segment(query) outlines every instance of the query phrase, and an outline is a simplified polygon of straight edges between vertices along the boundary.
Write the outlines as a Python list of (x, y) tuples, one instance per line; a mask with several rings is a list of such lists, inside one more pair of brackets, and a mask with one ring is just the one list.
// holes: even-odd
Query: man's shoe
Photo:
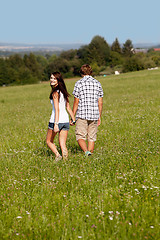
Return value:
[(86, 151), (85, 154), (85, 156), (90, 156), (92, 153), (90, 151)]

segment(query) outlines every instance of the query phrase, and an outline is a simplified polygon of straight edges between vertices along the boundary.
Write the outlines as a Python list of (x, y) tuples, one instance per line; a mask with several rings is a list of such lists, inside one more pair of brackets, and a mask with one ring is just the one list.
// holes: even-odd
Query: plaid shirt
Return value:
[(78, 98), (79, 100), (78, 107), (76, 115), (76, 119), (81, 118), (81, 119), (94, 120), (98, 120), (99, 116), (98, 99), (101, 97), (103, 97), (103, 90), (101, 85), (100, 82), (93, 78), (92, 76), (87, 75), (83, 77), (83, 78), (76, 82), (73, 92), (74, 97)]

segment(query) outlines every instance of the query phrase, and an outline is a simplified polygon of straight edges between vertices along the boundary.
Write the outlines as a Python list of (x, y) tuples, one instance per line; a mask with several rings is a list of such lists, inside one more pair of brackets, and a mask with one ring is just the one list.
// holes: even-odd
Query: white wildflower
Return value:
[(109, 214), (113, 214), (113, 211), (109, 211)]
[(145, 190), (147, 190), (147, 187), (143, 185), (142, 184), (142, 188)]
[(102, 211), (98, 214), (103, 215), (104, 215), (104, 212)]

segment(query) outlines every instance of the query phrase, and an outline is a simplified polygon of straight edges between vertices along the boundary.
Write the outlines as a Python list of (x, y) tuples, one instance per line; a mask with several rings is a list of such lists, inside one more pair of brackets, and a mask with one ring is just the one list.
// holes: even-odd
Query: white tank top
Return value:
[[(66, 101), (63, 95), (64, 94), (60, 92), (59, 103), (59, 119), (58, 123), (64, 123), (69, 122), (69, 119), (68, 114), (66, 110)], [(55, 122), (55, 109), (53, 99), (50, 100), (50, 101), (52, 105), (53, 109), (52, 108), (52, 113), (50, 118), (50, 122), (53, 123)]]

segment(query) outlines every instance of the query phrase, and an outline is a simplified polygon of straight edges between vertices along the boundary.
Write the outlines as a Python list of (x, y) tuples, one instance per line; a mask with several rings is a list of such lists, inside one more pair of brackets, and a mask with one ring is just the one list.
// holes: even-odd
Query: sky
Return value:
[(89, 44), (94, 36), (98, 35), (103, 37), (110, 45), (117, 37), (120, 43), (124, 43), (128, 38), (134, 43), (160, 43), (160, 29), (159, 25), (160, 21), (160, 0), (80, 0), (0, 0), (0, 43), (17, 43), (40, 44), (49, 44), (76, 43)]

